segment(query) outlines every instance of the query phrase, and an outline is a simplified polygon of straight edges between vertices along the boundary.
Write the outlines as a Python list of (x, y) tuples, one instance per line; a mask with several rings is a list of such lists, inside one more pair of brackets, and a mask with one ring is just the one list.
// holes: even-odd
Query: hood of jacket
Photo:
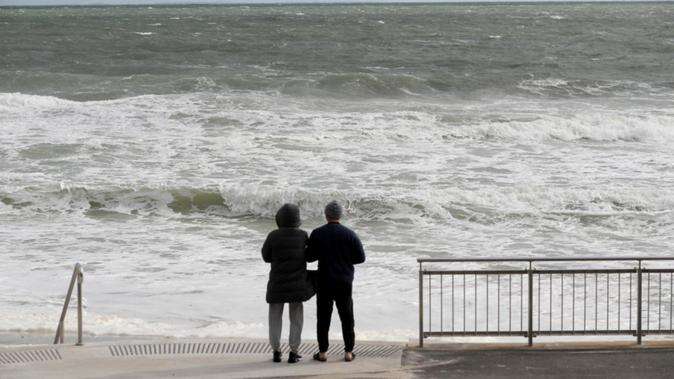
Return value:
[(278, 210), (275, 217), (276, 223), (278, 227), (298, 227), (301, 225), (300, 216), (300, 211), (298, 206), (293, 204), (286, 203)]

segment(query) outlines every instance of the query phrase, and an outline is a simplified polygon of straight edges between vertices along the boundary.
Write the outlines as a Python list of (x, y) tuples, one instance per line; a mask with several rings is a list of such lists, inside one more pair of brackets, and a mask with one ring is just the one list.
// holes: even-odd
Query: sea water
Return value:
[[(283, 202), (298, 203), (307, 232), (321, 224), (323, 205), (334, 198), (346, 207), (345, 223), (361, 236), (369, 259), (357, 268), (354, 293), (357, 338), (403, 340), (416, 335), (417, 299), (416, 257), (669, 255), (674, 247), (674, 10), (672, 3), (541, 4), (223, 6), (0, 8), (0, 331), (54, 331), (73, 264), (84, 264), (85, 328), (86, 333), (179, 336), (266, 336), (266, 306), (264, 299), (268, 269), (259, 253), (266, 234), (275, 228), (273, 215)], [(314, 337), (314, 301), (305, 306), (305, 337)]]

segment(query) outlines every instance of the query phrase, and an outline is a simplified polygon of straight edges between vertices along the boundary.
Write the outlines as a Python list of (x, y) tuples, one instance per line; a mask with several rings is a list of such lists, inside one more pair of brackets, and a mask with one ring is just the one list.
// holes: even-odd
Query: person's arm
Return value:
[(305, 255), (307, 263), (308, 262), (313, 262), (317, 260), (318, 260), (318, 253), (316, 247), (316, 242), (314, 234), (313, 230), (307, 241), (307, 246)]
[(269, 241), (270, 239), (271, 233), (270, 233), (263, 244), (262, 249), (261, 251), (264, 262), (271, 263), (272, 253), (271, 249), (271, 245)]
[(352, 259), (352, 264), (359, 264), (365, 262), (366, 256), (365, 258), (365, 253), (363, 248), (362, 243), (359, 238), (354, 232), (353, 235), (353, 245), (352, 254), (351, 261)]

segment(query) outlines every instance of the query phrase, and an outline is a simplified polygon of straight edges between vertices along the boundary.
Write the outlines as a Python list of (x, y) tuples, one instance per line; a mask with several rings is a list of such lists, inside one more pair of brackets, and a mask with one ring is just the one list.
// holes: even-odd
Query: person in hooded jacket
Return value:
[(308, 300), (313, 296), (314, 291), (308, 280), (306, 250), (308, 239), (307, 233), (298, 227), (301, 225), (299, 207), (293, 204), (284, 204), (278, 211), (275, 218), (278, 229), (269, 233), (262, 247), (262, 257), (264, 261), (271, 264), (266, 294), (266, 300), (269, 305), (269, 336), (270, 344), (273, 350), (273, 362), (281, 362), (280, 340), (282, 328), (282, 315), (285, 302), (289, 304), (290, 329), (289, 338), (290, 351), (287, 363), (297, 363), (302, 357), (297, 353), (301, 342), (301, 335), (303, 324), (303, 302)]

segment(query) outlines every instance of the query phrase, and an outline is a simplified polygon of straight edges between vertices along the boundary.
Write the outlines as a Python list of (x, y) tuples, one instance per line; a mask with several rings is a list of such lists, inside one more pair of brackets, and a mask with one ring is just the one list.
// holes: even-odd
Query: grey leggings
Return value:
[[(289, 337), (289, 343), (291, 351), (297, 353), (301, 342), (301, 335), (303, 324), (303, 303), (289, 303), (290, 332)], [(269, 338), (271, 347), (275, 351), (281, 351), (280, 340), (282, 329), (282, 317), (284, 305), (286, 303), (269, 303)]]

